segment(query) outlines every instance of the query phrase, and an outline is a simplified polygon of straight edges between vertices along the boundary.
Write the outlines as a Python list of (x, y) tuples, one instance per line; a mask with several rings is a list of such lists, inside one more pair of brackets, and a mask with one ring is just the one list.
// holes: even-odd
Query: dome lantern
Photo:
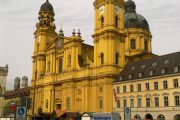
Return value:
[(136, 12), (136, 5), (134, 1), (130, 0), (128, 0), (127, 2), (126, 0), (125, 7), (125, 12), (134, 13)]
[(54, 14), (54, 10), (52, 4), (48, 1), (50, 0), (45, 0), (47, 1), (43, 4), (41, 6), (39, 13), (44, 12), (50, 12)]

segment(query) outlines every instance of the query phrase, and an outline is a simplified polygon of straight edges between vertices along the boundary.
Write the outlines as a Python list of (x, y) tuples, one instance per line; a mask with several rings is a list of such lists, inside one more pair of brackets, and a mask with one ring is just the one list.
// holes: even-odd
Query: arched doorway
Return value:
[(174, 120), (180, 120), (180, 114), (176, 114), (174, 117)]
[(145, 117), (145, 119), (152, 120), (153, 120), (153, 118), (151, 114), (146, 114)]
[(141, 119), (140, 115), (136, 114), (134, 117), (135, 119), (140, 120), (141, 120)]
[(159, 116), (158, 114), (157, 120), (165, 120), (165, 116), (161, 114)]

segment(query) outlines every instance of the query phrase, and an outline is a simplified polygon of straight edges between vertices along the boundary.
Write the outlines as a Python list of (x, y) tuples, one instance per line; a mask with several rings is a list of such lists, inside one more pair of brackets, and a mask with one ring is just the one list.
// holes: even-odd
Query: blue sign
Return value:
[(19, 108), (18, 111), (19, 116), (20, 115), (24, 115), (25, 111), (25, 109), (23, 108)]
[(26, 118), (26, 107), (17, 107), (16, 112), (16, 118), (23, 120), (27, 119)]
[(125, 120), (131, 120), (131, 108), (129, 107), (125, 107), (124, 110), (124, 114)]

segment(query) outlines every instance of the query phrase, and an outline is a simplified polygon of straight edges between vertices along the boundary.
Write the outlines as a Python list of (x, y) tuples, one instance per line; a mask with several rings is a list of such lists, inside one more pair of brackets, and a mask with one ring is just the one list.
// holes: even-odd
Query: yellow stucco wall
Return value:
[[(43, 112), (48, 112), (52, 114), (53, 110), (59, 109), (58, 104), (62, 111), (63, 110), (74, 112), (111, 112), (113, 108), (112, 82), (118, 74), (124, 67), (126, 62), (125, 55), (131, 56), (140, 53), (144, 51), (142, 46), (143, 42), (136, 42), (137, 46), (141, 45), (141, 47), (138, 47), (138, 52), (134, 51), (132, 54), (128, 54), (129, 46), (128, 41), (128, 37), (124, 37), (132, 32), (134, 34), (129, 36), (136, 35), (138, 40), (138, 32), (140, 31), (143, 33), (140, 35), (146, 34), (150, 37), (150, 34), (143, 30), (128, 30), (124, 30), (124, 0), (95, 0), (94, 4), (95, 12), (95, 28), (93, 36), (94, 40), (94, 47), (84, 44), (81, 36), (75, 35), (68, 37), (63, 36), (59, 35), (55, 32), (54, 21), (52, 20), (49, 25), (44, 25), (42, 21), (46, 20), (45, 16), (55, 17), (52, 13), (46, 11), (40, 13), (40, 20), (37, 24), (37, 29), (34, 34), (35, 35), (33, 59), (32, 78), (32, 84), (31, 97), (33, 101), (33, 106), (29, 113), (33, 114), (37, 113), (39, 107), (43, 108)], [(59, 73), (59, 61), (61, 58), (63, 61), (63, 69), (61, 73)], [(83, 65), (80, 65), (79, 60), (79, 55), (83, 60)], [(104, 64), (101, 63), (101, 57), (102, 53), (104, 56)], [(102, 27), (101, 17), (104, 16), (104, 22)], [(117, 27), (115, 21), (115, 16), (118, 16)], [(57, 42), (62, 42), (62, 46), (57, 46)], [(150, 43), (149, 41), (149, 51), (151, 51)]]

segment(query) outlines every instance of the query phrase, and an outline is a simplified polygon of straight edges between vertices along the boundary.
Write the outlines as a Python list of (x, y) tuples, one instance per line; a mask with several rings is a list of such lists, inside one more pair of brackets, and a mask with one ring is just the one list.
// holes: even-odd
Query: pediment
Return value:
[(172, 94), (175, 95), (180, 95), (180, 92), (176, 91)]
[(143, 96), (147, 98), (151, 97), (151, 95), (150, 94), (146, 94), (146, 95)]
[(129, 98), (126, 96), (121, 97), (124, 99)]
[(142, 95), (137, 95), (137, 98), (142, 97)]
[(136, 97), (132, 95), (130, 96), (128, 97), (130, 98), (134, 98)]
[(161, 95), (156, 93), (154, 94), (153, 95), (153, 96), (157, 96)]
[(168, 96), (170, 94), (168, 93), (163, 93), (162, 96)]

